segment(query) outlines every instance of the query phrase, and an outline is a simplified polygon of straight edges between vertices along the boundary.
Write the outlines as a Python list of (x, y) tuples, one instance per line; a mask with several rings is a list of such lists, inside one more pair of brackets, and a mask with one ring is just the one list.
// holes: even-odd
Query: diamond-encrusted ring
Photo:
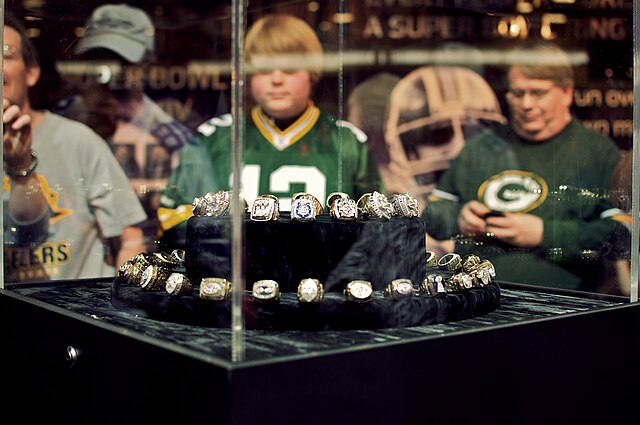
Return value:
[(419, 216), (419, 205), (417, 199), (407, 193), (403, 194), (395, 194), (389, 199), (394, 208), (394, 215), (399, 216), (410, 218)]
[(278, 283), (276, 281), (266, 279), (257, 281), (253, 284), (252, 291), (253, 298), (259, 301), (278, 301), (280, 298), (280, 291)]
[(140, 285), (143, 290), (152, 291), (156, 291), (164, 289), (168, 276), (159, 266), (155, 265), (151, 265), (146, 268), (142, 274)]
[(201, 298), (219, 301), (227, 300), (231, 298), (232, 290), (232, 286), (231, 282), (224, 278), (212, 277), (206, 277), (201, 279), (199, 290), (199, 295)]
[(460, 255), (456, 253), (447, 253), (441, 257), (438, 261), (438, 266), (446, 269), (452, 271), (454, 271), (462, 267), (462, 261)]
[(483, 287), (488, 285), (492, 280), (490, 273), (488, 268), (481, 268), (476, 268), (469, 272), (469, 276), (473, 279), (474, 286), (479, 287)]
[(310, 303), (319, 302), (323, 299), (324, 293), (323, 284), (317, 279), (307, 278), (301, 280), (298, 286), (297, 291), (297, 296), (299, 301), (305, 303)]
[(172, 296), (185, 295), (191, 294), (193, 290), (193, 286), (190, 280), (184, 275), (176, 272), (177, 273), (171, 273), (167, 279), (165, 285), (165, 289), (168, 294)]
[(357, 205), (355, 200), (348, 198), (340, 198), (334, 200), (331, 205), (330, 210), (330, 214), (331, 218), (336, 220), (343, 221), (355, 221), (358, 217), (358, 210)]
[(455, 274), (445, 281), (448, 291), (460, 291), (470, 289), (473, 287), (473, 281), (472, 277), (465, 273), (460, 272)]
[(299, 193), (295, 193), (291, 196), (293, 201), (300, 199), (307, 199), (311, 201), (312, 201), (316, 216), (322, 215), (323, 207), (320, 201), (314, 196), (308, 193), (304, 192), (297, 192)]
[(322, 213), (322, 206), (318, 200), (312, 195), (305, 193), (298, 193), (293, 195), (291, 207), (291, 219), (297, 221), (312, 221), (316, 219), (316, 217)]
[(326, 203), (326, 209), (331, 210), (333, 203), (339, 199), (350, 199), (349, 195), (343, 192), (332, 192), (327, 196)]
[(373, 296), (373, 288), (371, 282), (364, 280), (354, 280), (349, 282), (344, 290), (344, 294), (347, 300), (361, 303), (370, 301)]
[(405, 298), (409, 298), (414, 295), (414, 291), (413, 282), (409, 279), (403, 278), (393, 280), (393, 281), (383, 289), (383, 296), (397, 300)]
[(496, 275), (496, 271), (494, 265), (488, 260), (482, 260), (481, 262), (474, 266), (471, 270), (471, 272), (476, 271), (479, 269), (484, 269), (488, 273), (491, 278), (491, 280), (495, 279)]
[(436, 267), (438, 264), (438, 260), (437, 256), (434, 252), (430, 251), (426, 251), (426, 265), (429, 267)]
[(445, 280), (443, 276), (436, 274), (429, 274), (423, 281), (420, 285), (419, 288), (420, 293), (433, 297), (438, 296), (443, 296), (447, 295), (447, 289), (445, 284)]
[(358, 200), (357, 204), (359, 211), (363, 218), (369, 217), (390, 219), (394, 212), (394, 207), (389, 201), (386, 196), (376, 191), (364, 194)]
[(462, 267), (466, 272), (470, 272), (473, 268), (481, 262), (481, 258), (474, 254), (469, 254), (462, 258)]
[(279, 217), (279, 199), (273, 195), (261, 195), (255, 199), (252, 205), (250, 217), (251, 221), (277, 221)]

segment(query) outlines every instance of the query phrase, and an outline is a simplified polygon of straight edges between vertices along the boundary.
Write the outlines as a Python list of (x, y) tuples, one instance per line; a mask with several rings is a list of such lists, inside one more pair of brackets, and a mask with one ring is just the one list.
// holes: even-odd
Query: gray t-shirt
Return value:
[[(33, 147), (40, 160), (37, 170), (45, 196), (49, 205), (48, 226), (39, 226), (29, 223), (30, 228), (48, 230), (48, 236), (39, 238), (34, 233), (33, 238), (45, 241), (36, 245), (24, 246), (24, 241), (15, 244), (10, 237), (6, 239), (4, 253), (6, 281), (28, 281), (54, 279), (69, 279), (114, 276), (115, 268), (105, 263), (105, 239), (119, 236), (125, 228), (146, 220), (146, 215), (128, 180), (105, 141), (83, 124), (46, 112), (43, 121), (33, 132)], [(3, 184), (8, 187), (9, 182), (6, 176)], [(5, 238), (7, 233), (5, 224)]]

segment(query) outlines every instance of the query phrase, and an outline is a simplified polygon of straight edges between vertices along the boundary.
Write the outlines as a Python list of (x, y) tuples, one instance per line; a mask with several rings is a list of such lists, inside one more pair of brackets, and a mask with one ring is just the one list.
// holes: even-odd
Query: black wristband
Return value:
[(30, 154), (31, 156), (31, 164), (26, 168), (22, 170), (18, 171), (10, 171), (7, 167), (7, 162), (4, 163), (4, 170), (6, 175), (14, 179), (25, 178), (34, 172), (38, 164), (38, 158), (34, 150), (31, 150)]

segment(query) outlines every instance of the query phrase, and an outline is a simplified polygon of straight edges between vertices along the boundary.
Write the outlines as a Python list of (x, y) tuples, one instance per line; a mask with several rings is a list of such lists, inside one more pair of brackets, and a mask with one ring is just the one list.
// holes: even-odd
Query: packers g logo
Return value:
[(523, 213), (531, 211), (543, 202), (548, 195), (548, 187), (545, 181), (539, 176), (533, 173), (525, 172), (517, 170), (509, 170), (493, 176), (483, 183), (478, 190), (478, 197), (489, 208), (495, 210), (509, 212), (518, 212)]

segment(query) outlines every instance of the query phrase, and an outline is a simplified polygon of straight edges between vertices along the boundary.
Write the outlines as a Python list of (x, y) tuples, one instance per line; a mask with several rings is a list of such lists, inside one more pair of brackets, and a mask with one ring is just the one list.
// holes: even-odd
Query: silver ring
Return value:
[(385, 287), (383, 291), (383, 296), (391, 298), (398, 300), (404, 298), (411, 298), (414, 294), (414, 290), (413, 283), (410, 279), (402, 278), (393, 280), (390, 284)]
[(390, 201), (394, 208), (394, 215), (399, 216), (410, 218), (419, 216), (419, 205), (417, 199), (407, 193), (403, 194), (395, 194), (392, 196)]
[(278, 301), (280, 298), (280, 291), (279, 286), (277, 282), (273, 280), (266, 279), (257, 281), (253, 284), (252, 291), (253, 298), (259, 301)]
[(199, 291), (199, 295), (201, 298), (219, 301), (231, 299), (232, 290), (232, 286), (231, 282), (224, 278), (210, 277), (206, 277), (201, 280)]
[(436, 267), (438, 264), (438, 260), (437, 256), (434, 252), (430, 251), (426, 251), (426, 265), (429, 267)]
[(369, 217), (390, 219), (394, 213), (394, 207), (389, 201), (386, 196), (376, 191), (364, 194), (360, 197), (357, 204), (360, 214), (365, 218)]
[(433, 297), (438, 296), (443, 296), (447, 295), (447, 289), (445, 284), (445, 280), (443, 276), (436, 274), (429, 274), (423, 281), (419, 287), (419, 291), (423, 294)]
[(323, 286), (321, 282), (317, 279), (306, 278), (308, 279), (302, 279), (299, 284), (297, 290), (297, 296), (299, 301), (304, 303), (308, 303), (319, 302), (323, 299), (324, 293)]
[(279, 203), (278, 198), (272, 195), (261, 195), (255, 199), (252, 205), (250, 217), (251, 221), (277, 221), (279, 217)]
[(438, 266), (446, 269), (452, 271), (459, 269), (462, 265), (462, 261), (460, 255), (456, 253), (447, 253), (441, 257), (438, 261)]
[(364, 280), (354, 280), (349, 282), (344, 290), (344, 294), (348, 301), (360, 302), (361, 303), (367, 302), (371, 300), (373, 296), (373, 288), (371, 282)]
[(333, 201), (330, 207), (330, 214), (331, 218), (341, 221), (355, 221), (358, 217), (358, 210), (357, 205), (355, 200), (348, 198), (340, 198)]
[(165, 289), (168, 294), (174, 296), (191, 294), (193, 290), (193, 286), (190, 280), (184, 275), (180, 273), (171, 273), (166, 281)]

